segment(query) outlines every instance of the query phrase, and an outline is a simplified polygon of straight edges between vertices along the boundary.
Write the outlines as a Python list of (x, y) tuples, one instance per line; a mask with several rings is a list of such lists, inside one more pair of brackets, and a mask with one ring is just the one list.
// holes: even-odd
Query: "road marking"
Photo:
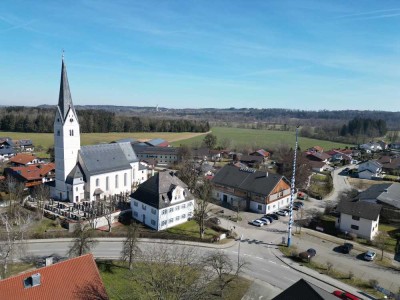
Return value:
[(254, 257), (261, 260), (263, 260), (263, 258), (261, 257)]
[(290, 269), (290, 267), (285, 265), (280, 265), (280, 266), (285, 268)]
[(274, 264), (276, 264), (276, 262), (271, 260), (267, 261)]
[(290, 281), (295, 282), (297, 281), (292, 279), (291, 279), (287, 277), (282, 277)]

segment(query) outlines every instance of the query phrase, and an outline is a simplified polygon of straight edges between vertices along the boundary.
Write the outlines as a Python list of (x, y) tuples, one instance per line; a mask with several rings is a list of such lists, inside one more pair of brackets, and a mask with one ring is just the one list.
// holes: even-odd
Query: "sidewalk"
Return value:
[[(365, 300), (366, 294), (360, 292), (356, 289), (348, 286), (348, 285), (330, 277), (324, 274), (322, 274), (312, 269), (305, 267), (298, 263), (293, 261), (289, 258), (285, 257), (278, 249), (272, 249), (272, 253), (283, 263), (293, 269), (301, 273), (309, 276), (313, 278), (331, 286), (338, 290), (347, 291)], [(368, 295), (367, 297), (371, 299), (376, 299), (373, 297)]]

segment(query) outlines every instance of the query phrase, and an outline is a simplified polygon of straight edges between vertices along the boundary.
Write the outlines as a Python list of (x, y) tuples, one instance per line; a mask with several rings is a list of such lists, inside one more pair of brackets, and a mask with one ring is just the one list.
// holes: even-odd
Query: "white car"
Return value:
[(373, 261), (376, 256), (376, 253), (372, 251), (367, 251), (364, 256), (364, 259), (368, 261)]
[(283, 210), (280, 210), (275, 213), (281, 216), (287, 216), (288, 214), (289, 213)]
[(261, 220), (257, 219), (255, 220), (254, 220), (250, 222), (249, 223), (255, 226), (256, 226), (260, 227), (264, 225), (264, 224)]
[(264, 225), (267, 225), (271, 223), (269, 219), (265, 218), (261, 217), (263, 218), (258, 219), (264, 223)]

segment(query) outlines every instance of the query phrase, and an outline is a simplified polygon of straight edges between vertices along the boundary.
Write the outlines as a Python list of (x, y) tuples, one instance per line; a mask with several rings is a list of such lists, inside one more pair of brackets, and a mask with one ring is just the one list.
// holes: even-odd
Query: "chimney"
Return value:
[(45, 265), (46, 267), (52, 265), (53, 263), (53, 257), (51, 256), (49, 257), (47, 257), (45, 261)]
[(41, 284), (41, 277), (40, 273), (35, 273), (37, 274), (33, 274), (29, 277), (25, 278), (23, 282), (24, 284), (24, 288), (29, 288), (33, 287), (38, 286)]

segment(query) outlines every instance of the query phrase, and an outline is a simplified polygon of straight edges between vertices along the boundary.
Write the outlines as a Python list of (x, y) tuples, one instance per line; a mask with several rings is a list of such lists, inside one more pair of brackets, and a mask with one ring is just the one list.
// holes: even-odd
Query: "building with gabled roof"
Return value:
[(296, 300), (300, 299), (315, 300), (337, 300), (338, 298), (332, 294), (325, 290), (303, 279), (301, 279), (283, 291), (272, 299), (275, 300)]
[(104, 300), (109, 299), (92, 254), (85, 255), (63, 261), (14, 276), (5, 279), (0, 281), (0, 300), (42, 300), (65, 299), (93, 299)]
[(169, 147), (170, 145), (167, 141), (161, 138), (156, 138), (145, 142), (147, 145), (155, 147)]
[(336, 222), (336, 226), (343, 232), (354, 233), (359, 237), (365, 238), (371, 241), (378, 232), (379, 219), (382, 206), (378, 204), (362, 201), (352, 200), (354, 201), (342, 200), (338, 205), (336, 209), (340, 214)]
[(53, 198), (63, 201), (67, 201), (76, 203), (84, 200), (88, 201), (92, 201), (112, 195), (131, 192), (132, 186), (137, 185), (144, 181), (146, 176), (141, 176), (144, 170), (139, 168), (139, 161), (131, 145), (131, 141), (105, 144), (85, 146), (81, 147), (80, 140), (80, 124), (73, 104), (69, 86), (66, 68), (63, 57), (62, 62), (59, 98), (54, 123), (54, 136), (55, 172), (56, 176), (55, 183), (51, 189), (51, 194)]
[(211, 181), (213, 185), (213, 197), (221, 201), (236, 205), (258, 213), (271, 213), (289, 205), (290, 195), (290, 182), (284, 176), (267, 172), (260, 171), (250, 168), (239, 168), (233, 165), (224, 165), (215, 175)]
[(21, 165), (20, 166), (5, 168), (5, 174), (13, 177), (20, 182), (24, 183), (25, 187), (31, 187), (49, 182), (54, 181), (55, 175), (55, 163), (45, 163), (41, 164)]
[(22, 165), (24, 166), (28, 165), (35, 164), (39, 163), (39, 159), (34, 155), (29, 153), (18, 153), (10, 159), (10, 161), (13, 165), (18, 166)]
[(194, 205), (194, 197), (188, 189), (186, 184), (181, 181), (173, 172), (167, 171), (162, 171), (153, 176), (139, 186), (135, 192), (131, 194), (131, 205), (133, 218), (158, 231), (162, 230), (184, 223), (193, 217)]

